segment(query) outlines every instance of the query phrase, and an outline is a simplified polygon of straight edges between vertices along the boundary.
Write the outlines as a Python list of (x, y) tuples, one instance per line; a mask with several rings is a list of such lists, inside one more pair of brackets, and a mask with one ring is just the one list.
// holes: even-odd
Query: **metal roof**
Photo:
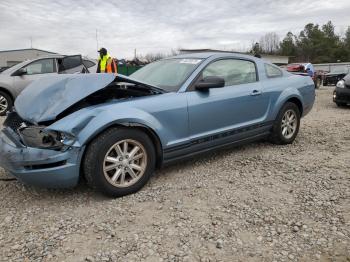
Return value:
[(58, 54), (54, 52), (53, 52), (40, 49), (34, 48), (24, 48), (26, 49), (21, 49), (5, 50), (0, 50), (0, 53), (11, 52), (25, 51), (30, 50), (34, 50), (48, 53), (53, 54)]

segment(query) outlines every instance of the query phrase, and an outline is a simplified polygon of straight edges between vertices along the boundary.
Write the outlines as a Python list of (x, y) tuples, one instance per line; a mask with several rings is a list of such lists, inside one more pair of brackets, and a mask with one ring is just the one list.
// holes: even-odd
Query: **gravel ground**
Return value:
[[(350, 261), (350, 132), (350, 108), (337, 108), (332, 101), (332, 88), (317, 90), (316, 103), (312, 112), (303, 119), (299, 135), (294, 144), (286, 146), (277, 146), (261, 142), (237, 148), (223, 150), (159, 170), (147, 186), (139, 193), (119, 199), (108, 199), (92, 191), (83, 183), (73, 190), (47, 190), (28, 187), (14, 181), (0, 181), (0, 259), (4, 261)], [(5, 172), (0, 168), (0, 177), (6, 177)]]

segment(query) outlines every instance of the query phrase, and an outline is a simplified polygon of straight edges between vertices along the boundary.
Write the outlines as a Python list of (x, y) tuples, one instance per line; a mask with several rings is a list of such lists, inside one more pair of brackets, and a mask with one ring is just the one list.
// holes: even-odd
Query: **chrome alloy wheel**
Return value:
[(5, 112), (7, 110), (8, 106), (8, 102), (6, 98), (4, 96), (0, 95), (0, 114)]
[(282, 119), (281, 129), (283, 137), (287, 138), (285, 139), (290, 139), (295, 133), (297, 129), (297, 125), (298, 125), (296, 113), (292, 110), (287, 110), (284, 115)]
[(103, 170), (105, 177), (109, 183), (116, 187), (128, 187), (134, 184), (144, 175), (147, 165), (147, 154), (145, 148), (138, 142), (134, 140), (130, 139), (126, 139), (118, 142), (111, 147), (105, 156), (103, 166)]

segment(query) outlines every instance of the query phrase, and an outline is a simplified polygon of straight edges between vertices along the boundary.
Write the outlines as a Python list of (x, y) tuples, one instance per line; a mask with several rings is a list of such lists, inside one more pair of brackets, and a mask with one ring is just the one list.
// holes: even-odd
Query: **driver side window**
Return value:
[(235, 59), (224, 59), (226, 60), (221, 60), (214, 62), (210, 64), (204, 69), (203, 73), (203, 78), (210, 76), (215, 76), (224, 78), (225, 82), (225, 86), (231, 86), (241, 84), (256, 82), (257, 78), (255, 64), (251, 61)]
[(53, 73), (55, 72), (54, 59), (50, 59), (42, 59), (34, 62), (30, 64), (23, 68), (25, 69), (27, 73), (25, 74), (29, 75), (40, 74)]

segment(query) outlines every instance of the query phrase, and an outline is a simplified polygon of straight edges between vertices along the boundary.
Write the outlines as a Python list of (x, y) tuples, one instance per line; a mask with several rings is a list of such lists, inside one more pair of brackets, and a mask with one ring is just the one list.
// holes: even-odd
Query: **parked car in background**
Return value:
[(25, 61), (9, 68), (0, 74), (0, 116), (5, 115), (8, 110), (12, 107), (15, 99), (23, 89), (33, 81), (41, 78), (45, 76), (69, 73), (75, 73), (88, 72), (88, 69), (84, 66), (81, 55), (66, 56), (60, 55), (55, 55), (49, 56), (42, 57), (32, 60)]
[(59, 75), (41, 79), (33, 83), (20, 94), (15, 103), (15, 111), (8, 114), (4, 124), (5, 129), (0, 133), (0, 165), (20, 180), (29, 184), (48, 187), (71, 187), (76, 185), (81, 175), (85, 177), (90, 186), (110, 196), (118, 197), (136, 192), (145, 185), (156, 168), (174, 161), (223, 146), (235, 145), (268, 138), (275, 144), (291, 144), (298, 134), (301, 118), (311, 111), (315, 98), (315, 88), (311, 78), (291, 74), (264, 60), (246, 55), (231, 53), (195, 53), (168, 58), (144, 66), (129, 77), (111, 74), (91, 74)]
[(343, 79), (346, 75), (350, 73), (350, 67), (338, 67), (340, 68), (335, 68), (335, 69), (330, 71), (329, 73), (325, 74), (323, 82), (324, 87), (325, 86), (332, 85), (336, 85), (338, 82), (339, 81)]
[(97, 69), (97, 61), (92, 59), (87, 58), (83, 58), (83, 60), (82, 60), (84, 65), (87, 70), (87, 73), (96, 73)]
[(350, 74), (348, 74), (336, 84), (336, 87), (333, 93), (333, 101), (340, 107), (347, 106), (345, 105), (350, 104)]
[(286, 70), (291, 73), (300, 75), (305, 76), (310, 76), (314, 82), (315, 88), (319, 88), (321, 84), (322, 78), (321, 80), (321, 76), (318, 76), (312, 64), (310, 63), (295, 63), (287, 65)]

